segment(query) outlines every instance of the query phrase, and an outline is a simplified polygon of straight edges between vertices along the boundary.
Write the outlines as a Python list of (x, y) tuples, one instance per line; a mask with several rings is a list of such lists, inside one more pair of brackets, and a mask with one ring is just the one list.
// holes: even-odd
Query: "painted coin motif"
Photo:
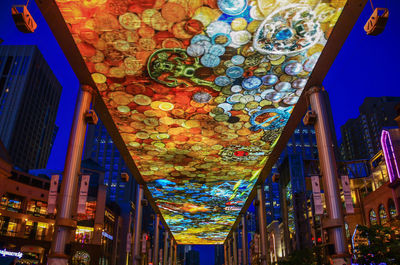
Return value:
[(317, 43), (321, 37), (322, 33), (319, 22), (317, 22), (316, 15), (307, 5), (289, 5), (274, 12), (267, 17), (260, 25), (254, 35), (253, 47), (259, 52), (263, 54), (295, 54), (311, 47)]
[(238, 66), (231, 66), (233, 67), (229, 67), (226, 71), (226, 75), (231, 78), (235, 78), (234, 79), (238, 78), (242, 76), (244, 72), (243, 68), (242, 68)]
[(231, 82), (231, 80), (226, 76), (219, 76), (214, 80), (216, 81), (214, 81), (216, 85), (221, 86), (221, 87), (229, 85)]
[(244, 79), (242, 83), (242, 87), (247, 90), (252, 90), (257, 88), (261, 86), (263, 82), (262, 82), (261, 78), (255, 76), (251, 76), (251, 77)]
[(231, 30), (231, 29), (230, 25), (223, 21), (217, 21), (213, 22), (207, 27), (206, 32), (209, 37), (213, 37), (216, 34), (220, 33), (225, 34), (229, 34)]
[(218, 3), (218, 6), (222, 12), (228, 15), (235, 16), (241, 14), (247, 7), (247, 1), (245, 0), (218, 0), (217, 5)]
[(220, 56), (224, 54), (225, 50), (225, 47), (221, 45), (217, 44), (210, 46), (209, 51), (208, 49), (208, 53), (212, 54), (216, 56)]
[(206, 54), (202, 56), (200, 60), (201, 64), (207, 67), (213, 68), (214, 67), (218, 66), (220, 62), (220, 58), (217, 56), (210, 54)]
[(299, 74), (303, 69), (302, 64), (301, 64), (297, 62), (294, 62), (287, 64), (284, 68), (285, 73), (293, 76)]
[(199, 92), (193, 95), (193, 100), (198, 103), (206, 103), (210, 101), (212, 97), (209, 93), (203, 92)]
[(262, 77), (263, 84), (270, 86), (275, 84), (279, 80), (277, 76), (276, 75), (268, 74), (270, 75), (266, 75)]
[(293, 90), (290, 83), (288, 82), (281, 82), (279, 83), (274, 87), (276, 91), (281, 92), (289, 92), (293, 91)]
[(196, 43), (195, 44), (191, 44), (187, 49), (186, 51), (189, 56), (194, 57), (198, 57), (204, 54), (205, 52), (205, 47), (200, 45)]
[(234, 65), (240, 65), (244, 63), (245, 59), (245, 57), (241, 55), (236, 55), (234, 56), (233, 56), (231, 60)]

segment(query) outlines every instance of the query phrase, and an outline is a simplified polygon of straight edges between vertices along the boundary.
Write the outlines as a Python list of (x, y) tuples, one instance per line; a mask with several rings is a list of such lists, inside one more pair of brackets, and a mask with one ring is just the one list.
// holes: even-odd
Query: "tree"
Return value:
[(374, 225), (370, 227), (362, 226), (358, 226), (358, 230), (360, 231), (360, 236), (368, 241), (368, 244), (361, 244), (356, 247), (355, 251), (356, 259), (356, 263), (361, 265), (365, 265), (385, 263), (388, 265), (396, 265), (400, 264), (400, 236), (395, 234), (391, 227), (385, 227), (381, 225)]
[(305, 248), (305, 249), (295, 251), (289, 255), (284, 259), (277, 262), (277, 265), (310, 265), (315, 264), (316, 260), (315, 256), (313, 252), (313, 249), (309, 248)]

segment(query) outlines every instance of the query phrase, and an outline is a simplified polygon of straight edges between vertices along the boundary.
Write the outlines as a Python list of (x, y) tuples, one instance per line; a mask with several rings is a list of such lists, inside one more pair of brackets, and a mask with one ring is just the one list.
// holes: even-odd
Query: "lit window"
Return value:
[(381, 224), (386, 224), (387, 222), (387, 214), (385, 209), (383, 205), (381, 204), (379, 207), (379, 216)]
[(376, 225), (377, 223), (377, 219), (376, 214), (374, 210), (370, 210), (369, 215), (370, 225)]
[(388, 204), (389, 214), (390, 218), (394, 218), (397, 214), (396, 208), (393, 200), (391, 199), (390, 198)]

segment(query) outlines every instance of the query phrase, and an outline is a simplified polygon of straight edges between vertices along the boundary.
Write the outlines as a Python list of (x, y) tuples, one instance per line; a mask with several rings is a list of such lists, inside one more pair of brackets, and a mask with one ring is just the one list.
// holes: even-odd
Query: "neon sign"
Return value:
[(0, 248), (0, 255), (4, 256), (2, 257), (7, 256), (16, 257), (20, 259), (21, 257), (22, 259), (23, 253), (21, 252), (17, 252), (9, 251), (6, 249), (1, 250)]
[(102, 231), (102, 236), (103, 236), (111, 240), (113, 240), (113, 236), (109, 234), (104, 231)]
[(395, 180), (400, 178), (400, 171), (399, 166), (400, 158), (399, 156), (400, 154), (398, 149), (396, 154), (396, 147), (398, 148), (394, 143), (394, 137), (396, 137), (391, 135), (391, 134), (395, 134), (399, 139), (400, 141), (400, 134), (398, 129), (393, 129), (395, 130), (382, 130), (381, 138), (381, 142), (382, 148), (384, 155), (390, 182), (394, 182)]

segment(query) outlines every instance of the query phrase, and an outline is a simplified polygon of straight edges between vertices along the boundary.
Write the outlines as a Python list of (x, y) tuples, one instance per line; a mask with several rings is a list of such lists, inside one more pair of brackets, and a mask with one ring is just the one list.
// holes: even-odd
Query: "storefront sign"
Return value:
[(51, 176), (51, 180), (48, 198), (48, 213), (50, 214), (54, 214), (56, 205), (57, 195), (59, 179), (59, 175), (53, 175)]
[(113, 236), (103, 231), (102, 232), (102, 236), (103, 236), (111, 240), (113, 240)]
[(342, 182), (342, 186), (344, 195), (345, 203), (346, 213), (351, 214), (355, 213), (354, 212), (353, 201), (352, 201), (350, 185), (348, 176), (346, 175), (345, 175), (341, 177)]
[(132, 241), (131, 243), (132, 240), (131, 233), (128, 233), (127, 236), (126, 248), (126, 252), (129, 253), (131, 250), (131, 245)]
[(146, 245), (148, 237), (146, 233), (143, 233), (142, 236), (142, 245), (141, 247), (142, 253), (146, 253)]
[(86, 203), (88, 194), (88, 190), (90, 178), (90, 175), (82, 175), (81, 180), (80, 190), (79, 195), (77, 213), (80, 214), (85, 214), (86, 212)]
[(315, 214), (318, 215), (322, 215), (323, 213), (323, 207), (321, 195), (320, 190), (319, 176), (311, 176), (312, 187), (314, 204), (315, 210)]
[(23, 254), (22, 252), (17, 252), (9, 251), (6, 249), (1, 250), (0, 248), (0, 255), (4, 256), (2, 257), (9, 256), (14, 257), (18, 257), (19, 259), (22, 258)]

